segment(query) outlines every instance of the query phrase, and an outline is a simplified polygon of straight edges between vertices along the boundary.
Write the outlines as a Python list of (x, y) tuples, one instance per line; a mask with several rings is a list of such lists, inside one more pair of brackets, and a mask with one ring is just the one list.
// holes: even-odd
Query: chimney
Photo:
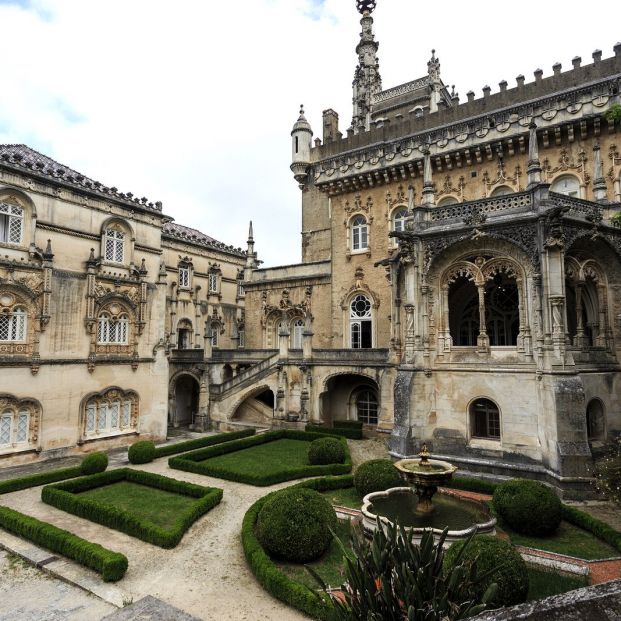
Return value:
[(543, 70), (538, 68), (534, 71), (535, 81), (538, 86), (541, 83), (543, 74)]
[(475, 95), (475, 93), (471, 90), (467, 92), (467, 98), (468, 102), (470, 102), (474, 101)]
[(554, 76), (559, 76), (561, 72), (562, 66), (560, 62), (558, 62), (554, 64), (552, 68), (554, 73)]
[(508, 84), (506, 80), (502, 80), (499, 84), (500, 92), (506, 92)]
[(490, 96), (491, 90), (490, 86), (487, 85), (483, 87), (483, 94), (485, 98), (489, 97)]
[(580, 68), (582, 59), (578, 56), (575, 56), (572, 60), (572, 64), (574, 69), (576, 69)]
[(323, 144), (336, 140), (339, 133), (338, 123), (339, 119), (337, 112), (331, 109), (323, 110)]
[(518, 88), (522, 88), (524, 86), (525, 78), (522, 74), (521, 74), (516, 77), (517, 86)]
[(592, 56), (594, 63), (595, 64), (600, 63), (602, 58), (602, 51), (598, 49), (599, 50), (595, 50), (592, 54)]

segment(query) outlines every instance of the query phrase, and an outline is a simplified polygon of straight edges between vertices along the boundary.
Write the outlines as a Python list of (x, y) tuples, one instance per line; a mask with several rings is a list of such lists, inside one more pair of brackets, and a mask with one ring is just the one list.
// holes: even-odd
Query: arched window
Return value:
[(185, 263), (181, 263), (178, 268), (179, 282), (179, 287), (182, 289), (186, 289), (190, 288), (191, 266)]
[(86, 438), (134, 431), (137, 427), (138, 409), (138, 396), (133, 392), (126, 393), (118, 389), (110, 389), (102, 394), (96, 395), (88, 399), (84, 406), (84, 426), (83, 433)]
[(363, 294), (358, 294), (352, 300), (350, 304), (350, 347), (356, 349), (361, 348), (370, 348), (373, 346), (372, 329), (372, 305), (368, 297)]
[(580, 184), (578, 178), (572, 175), (562, 175), (553, 181), (550, 188), (550, 191), (566, 195), (572, 197), (580, 197)]
[(605, 439), (605, 417), (603, 405), (599, 399), (595, 398), (588, 402), (586, 412), (587, 436), (589, 441), (601, 441)]
[(405, 230), (405, 226), (407, 215), (407, 208), (403, 207), (397, 209), (393, 212), (392, 219), (392, 230), (396, 232), (401, 232)]
[(305, 325), (304, 319), (295, 319), (292, 325), (292, 349), (302, 349), (302, 337)]
[(16, 205), (0, 202), (0, 242), (11, 244), (21, 244), (23, 233), (23, 225), (24, 213), (22, 208)]
[(501, 436), (500, 413), (498, 407), (490, 399), (481, 398), (475, 400), (470, 407), (470, 417), (471, 437), (478, 438), (496, 440), (500, 440)]
[(477, 288), (472, 280), (464, 276), (461, 276), (449, 284), (448, 298), (450, 335), (454, 346), (476, 346), (480, 328), (480, 321), (479, 300)]
[(378, 420), (378, 401), (376, 392), (370, 388), (365, 388), (357, 393), (355, 396), (355, 404), (357, 420), (365, 424), (377, 424)]
[(129, 318), (127, 314), (121, 314), (116, 318), (112, 318), (110, 314), (104, 312), (100, 314), (98, 321), (98, 344), (117, 344), (124, 345), (128, 344), (129, 324)]
[(492, 279), (487, 281), (485, 289), (485, 304), (486, 328), (491, 346), (516, 346), (519, 332), (519, 295), (516, 280), (503, 272), (498, 271)]
[(0, 341), (25, 341), (27, 333), (27, 313), (25, 308), (17, 305), (12, 311), (0, 313)]
[(437, 205), (439, 207), (444, 207), (449, 206), (454, 204), (458, 204), (458, 199), (452, 196), (446, 196), (439, 201)]
[(123, 264), (124, 261), (124, 244), (125, 234), (118, 230), (110, 228), (105, 231), (104, 236), (104, 260)]
[(351, 233), (352, 251), (357, 251), (366, 250), (368, 247), (368, 227), (366, 218), (361, 215), (356, 215), (351, 222)]
[(507, 195), (513, 193), (513, 189), (511, 187), (504, 185), (502, 185), (497, 187), (491, 192), (490, 196), (493, 197), (497, 197)]
[(178, 338), (177, 343), (178, 349), (192, 349), (192, 341), (193, 327), (191, 321), (184, 319), (179, 322), (178, 327), (177, 333)]
[(6, 409), (0, 416), (0, 446), (5, 448), (10, 446), (28, 443), (29, 417), (29, 410), (15, 411), (11, 409)]

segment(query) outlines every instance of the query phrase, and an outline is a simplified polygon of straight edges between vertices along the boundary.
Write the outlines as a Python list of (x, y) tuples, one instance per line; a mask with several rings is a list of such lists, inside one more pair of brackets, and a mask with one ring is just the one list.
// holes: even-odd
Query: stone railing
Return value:
[(347, 364), (354, 363), (358, 364), (371, 363), (387, 363), (389, 350), (386, 348), (374, 348), (372, 349), (313, 349), (312, 354), (312, 361), (317, 362), (328, 361), (336, 363)]
[(193, 363), (202, 362), (204, 359), (204, 351), (201, 347), (201, 349), (173, 349), (171, 352), (170, 363)]
[(484, 214), (485, 216), (499, 214), (505, 212), (527, 211), (531, 209), (533, 205), (533, 198), (531, 192), (521, 192), (501, 196), (455, 204), (444, 207), (434, 207), (429, 209), (428, 216), (428, 220), (434, 223), (462, 220), (473, 215), (473, 213)]
[(582, 217), (592, 222), (597, 222), (601, 221), (603, 217), (602, 208), (597, 204), (589, 201), (552, 192), (549, 193), (550, 197), (558, 206), (568, 208), (570, 214)]
[(221, 396), (230, 391), (239, 387), (245, 382), (257, 379), (277, 364), (279, 360), (279, 353), (275, 354), (240, 373), (230, 380), (218, 385), (214, 385), (210, 386), (210, 394)]

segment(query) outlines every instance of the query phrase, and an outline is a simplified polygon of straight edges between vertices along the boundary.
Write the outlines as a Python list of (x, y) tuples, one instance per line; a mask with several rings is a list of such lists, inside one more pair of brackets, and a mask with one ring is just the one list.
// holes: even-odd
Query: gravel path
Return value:
[(3, 604), (0, 608), (0, 621), (97, 621), (116, 610), (114, 606), (76, 587), (66, 584), (27, 564), (17, 557), (0, 550), (0, 600)]

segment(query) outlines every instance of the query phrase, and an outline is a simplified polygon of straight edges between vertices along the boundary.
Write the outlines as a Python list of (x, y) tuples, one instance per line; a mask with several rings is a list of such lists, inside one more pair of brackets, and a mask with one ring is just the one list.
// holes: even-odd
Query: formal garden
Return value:
[[(400, 472), (403, 465), (385, 458), (353, 463), (352, 451), (365, 442), (360, 425), (347, 423), (333, 428), (286, 429), (257, 433), (252, 429), (203, 436), (158, 447), (147, 441), (136, 442), (128, 451), (129, 465), (109, 468), (106, 453), (89, 453), (79, 465), (0, 482), (0, 494), (10, 502), (0, 502), (0, 528), (100, 575), (101, 583), (129, 584), (133, 594), (144, 570), (151, 585), (174, 575), (178, 547), (195, 569), (243, 553), (244, 563), (264, 592), (304, 615), (325, 620), (380, 618), (389, 619), (462, 619), (487, 610), (539, 599), (621, 575), (621, 533), (580, 509), (562, 502), (550, 488), (539, 482), (516, 479), (497, 484), (484, 479), (446, 475), (442, 487), (435, 484), (446, 467), (424, 455), (405, 464), (416, 483)], [(238, 551), (231, 548), (206, 554), (201, 539), (226, 521), (235, 523)], [(616, 453), (601, 462), (597, 471), (598, 489), (614, 497), (620, 475)], [(466, 521), (446, 522), (445, 516), (463, 510)], [(241, 580), (226, 573), (220, 580)], [(481, 522), (487, 524), (487, 535), (481, 535)], [(183, 585), (179, 585), (179, 601), (183, 602)], [(610, 572), (602, 577), (602, 566)]]

